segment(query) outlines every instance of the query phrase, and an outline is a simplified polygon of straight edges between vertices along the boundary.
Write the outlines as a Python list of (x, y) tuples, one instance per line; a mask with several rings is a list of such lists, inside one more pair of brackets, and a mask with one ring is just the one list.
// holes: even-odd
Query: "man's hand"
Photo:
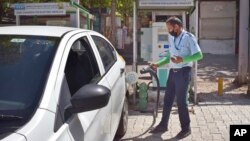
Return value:
[(176, 56), (172, 57), (171, 56), (171, 61), (176, 64), (182, 63), (183, 61), (182, 57)]

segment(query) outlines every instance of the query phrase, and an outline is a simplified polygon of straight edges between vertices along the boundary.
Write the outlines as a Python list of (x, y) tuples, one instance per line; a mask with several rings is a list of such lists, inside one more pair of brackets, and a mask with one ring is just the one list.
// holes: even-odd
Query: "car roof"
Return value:
[(82, 31), (88, 31), (90, 30), (86, 30), (77, 28), (69, 27), (51, 26), (6, 26), (4, 27), (0, 27), (0, 34), (15, 35), (30, 35), (43, 36), (60, 37), (66, 33), (68, 32), (77, 30)]

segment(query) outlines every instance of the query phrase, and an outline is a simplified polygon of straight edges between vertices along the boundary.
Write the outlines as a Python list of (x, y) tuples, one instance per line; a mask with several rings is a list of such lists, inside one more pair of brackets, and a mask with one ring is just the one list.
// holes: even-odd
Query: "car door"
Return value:
[(56, 140), (60, 140), (65, 134), (67, 132), (72, 140), (97, 141), (110, 141), (111, 107), (111, 101), (103, 108), (82, 113), (74, 114), (68, 118), (65, 118), (64, 114), (66, 108), (70, 103), (70, 98), (74, 95), (76, 91), (83, 87), (87, 84), (95, 83), (110, 88), (106, 78), (102, 77), (104, 71), (101, 66), (100, 59), (97, 55), (97, 50), (89, 44), (89, 37), (87, 37), (85, 33), (78, 33), (69, 38), (66, 44), (61, 63), (59, 72), (58, 79), (60, 85), (56, 86), (58, 94), (58, 108), (56, 113), (55, 128), (55, 136)]
[(97, 34), (92, 33), (91, 36), (95, 45), (96, 46), (101, 57), (101, 58), (105, 72), (105, 77), (107, 80), (111, 88), (112, 112), (112, 119), (111, 132), (113, 136), (116, 132), (119, 122), (123, 105), (125, 97), (126, 90), (125, 83), (125, 73), (124, 75), (125, 67), (125, 61), (122, 61), (122, 59), (120, 59), (118, 54), (108, 40), (107, 40), (102, 36), (96, 33)]

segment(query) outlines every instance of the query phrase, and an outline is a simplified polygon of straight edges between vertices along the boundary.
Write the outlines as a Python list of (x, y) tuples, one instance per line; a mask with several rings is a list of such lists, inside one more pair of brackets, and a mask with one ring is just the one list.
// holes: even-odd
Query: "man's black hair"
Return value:
[(174, 16), (171, 17), (166, 20), (166, 23), (168, 23), (172, 25), (175, 25), (176, 24), (182, 27), (183, 27), (183, 25), (182, 21), (178, 18)]

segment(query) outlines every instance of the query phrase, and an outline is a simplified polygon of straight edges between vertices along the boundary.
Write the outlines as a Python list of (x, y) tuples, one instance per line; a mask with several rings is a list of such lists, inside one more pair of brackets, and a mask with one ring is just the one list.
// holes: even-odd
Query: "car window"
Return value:
[(43, 93), (47, 78), (60, 38), (53, 37), (37, 36), (6, 35), (0, 35), (0, 115), (7, 115), (6, 118), (10, 115), (15, 116), (20, 118), (20, 120), (13, 120), (16, 122), (7, 122), (3, 125), (0, 121), (0, 131), (5, 131), (8, 127), (12, 130), (16, 130), (11, 127), (19, 128), (18, 122), (23, 124), (32, 116), (39, 104), (40, 99)]
[(72, 95), (83, 86), (90, 83), (97, 83), (99, 80), (101, 75), (99, 69), (95, 56), (89, 43), (87, 37), (84, 37), (74, 42), (69, 53), (65, 69), (65, 73), (71, 94)]
[(63, 124), (63, 122), (67, 119), (64, 119), (64, 115), (65, 109), (69, 104), (70, 106), (70, 100), (71, 96), (75, 94), (80, 88), (87, 84), (94, 83), (98, 83), (101, 78), (101, 77), (98, 65), (95, 56), (88, 40), (86, 36), (75, 41), (72, 46), (68, 55), (68, 56), (64, 72), (66, 77), (67, 78), (64, 78), (62, 83), (61, 86), (59, 102), (59, 106), (56, 113), (56, 118), (55, 122), (54, 129), (56, 132)]
[(98, 36), (96, 36), (92, 35), (93, 41), (94, 39), (95, 45), (96, 45), (102, 60), (105, 70), (106, 71), (108, 71), (112, 65), (116, 62), (116, 54), (114, 48), (104, 39)]

